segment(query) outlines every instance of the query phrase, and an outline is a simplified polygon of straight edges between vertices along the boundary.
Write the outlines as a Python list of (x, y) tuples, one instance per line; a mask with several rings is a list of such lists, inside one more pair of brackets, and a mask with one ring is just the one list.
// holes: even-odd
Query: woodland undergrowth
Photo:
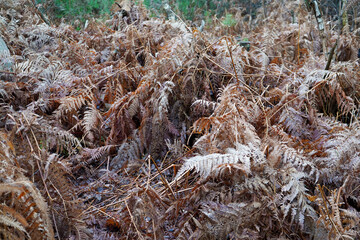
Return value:
[[(244, 16), (236, 16), (237, 24), (231, 28), (219, 25), (201, 31), (180, 20), (150, 19), (142, 6), (132, 6), (130, 11), (118, 11), (107, 21), (90, 20), (81, 32), (68, 25), (48, 26), (28, 1), (0, 1), (0, 34), (10, 51), (2, 52), (0, 78), (0, 239), (281, 239), (360, 239), (360, 125), (359, 121), (360, 75), (355, 47), (360, 45), (359, 37), (350, 32), (339, 36), (337, 31), (327, 29), (326, 45), (330, 47), (339, 39), (336, 58), (329, 70), (324, 70), (328, 56), (322, 52), (322, 44), (314, 18), (292, 0), (280, 6), (280, 1), (271, 1), (266, 19), (259, 15), (251, 29)], [(240, 34), (251, 41), (250, 51), (241, 46), (231, 34)], [(291, 23), (290, 9), (298, 9), (298, 23)]]

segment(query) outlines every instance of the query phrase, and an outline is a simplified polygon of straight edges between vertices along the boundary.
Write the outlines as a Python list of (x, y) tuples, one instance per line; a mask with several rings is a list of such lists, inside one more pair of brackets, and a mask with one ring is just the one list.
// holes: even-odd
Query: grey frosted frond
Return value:
[(256, 161), (262, 161), (262, 157), (261, 153), (256, 150), (252, 145), (247, 145), (237, 144), (235, 149), (231, 148), (227, 149), (227, 153), (223, 154), (215, 153), (203, 156), (196, 156), (186, 160), (184, 164), (177, 174), (176, 178), (174, 179), (178, 179), (186, 172), (193, 169), (200, 174), (201, 177), (204, 178), (208, 177), (212, 172), (218, 173), (219, 168), (218, 167), (224, 164), (240, 163), (244, 164), (242, 166), (243, 171), (250, 174), (251, 168), (251, 160)]

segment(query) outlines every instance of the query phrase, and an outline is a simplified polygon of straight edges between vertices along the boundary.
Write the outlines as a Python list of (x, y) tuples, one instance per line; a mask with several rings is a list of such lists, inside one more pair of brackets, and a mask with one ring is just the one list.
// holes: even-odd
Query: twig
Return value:
[[(335, 43), (330, 52), (329, 57), (327, 61), (327, 63), (325, 69), (325, 70), (329, 70), (330, 69), (330, 65), (334, 54), (336, 48), (338, 44), (338, 38)], [(324, 77), (325, 79), (326, 75), (326, 73)]]
[(16, 73), (2, 70), (0, 70), (0, 74), (1, 73), (9, 74), (16, 75)]
[(52, 215), (55, 229), (58, 236), (58, 239), (61, 240), (57, 225), (55, 218), (55, 216), (53, 210), (51, 210)]
[(232, 52), (229, 47), (228, 40), (229, 39), (225, 38), (226, 42), (227, 48), (229, 52), (232, 63), (233, 68), (235, 75), (235, 76), (237, 80), (238, 82), (239, 80), (236, 68), (234, 62), (233, 55), (232, 57)]
[(173, 191), (168, 182), (163, 176), (161, 172), (153, 158), (150, 156), (149, 156), (154, 164), (156, 168), (159, 173), (162, 180), (165, 186), (169, 189), (172, 194), (174, 198), (175, 200), (176, 198), (176, 197)]
[(125, 204), (130, 216), (132, 222), (135, 228), (137, 233), (140, 238), (140, 239), (144, 239), (137, 227), (132, 214), (128, 206), (127, 201), (125, 201)]

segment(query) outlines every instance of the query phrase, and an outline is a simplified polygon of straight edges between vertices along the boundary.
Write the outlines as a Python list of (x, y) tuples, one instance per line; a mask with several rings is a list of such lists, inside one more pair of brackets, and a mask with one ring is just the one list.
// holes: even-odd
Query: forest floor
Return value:
[[(48, 25), (26, 1), (2, 1), (0, 20), (0, 186), (0, 239), (360, 239), (360, 126), (359, 121), (360, 69), (356, 46), (360, 46), (360, 38), (357, 32), (327, 30), (324, 43), (313, 16), (291, 1), (284, 6), (274, 0), (269, 6), (270, 15), (265, 19), (260, 16), (249, 25), (245, 16), (235, 16), (238, 23), (230, 28), (215, 22), (201, 31), (181, 21), (150, 18), (141, 6), (132, 6), (130, 10), (117, 12), (107, 21), (89, 20), (80, 32), (68, 24)], [(337, 40), (338, 44), (330, 70), (325, 70), (329, 54), (323, 52), (323, 44), (330, 50)], [(298, 9), (297, 20), (294, 24), (289, 9)], [(251, 42), (245, 48), (235, 35)]]

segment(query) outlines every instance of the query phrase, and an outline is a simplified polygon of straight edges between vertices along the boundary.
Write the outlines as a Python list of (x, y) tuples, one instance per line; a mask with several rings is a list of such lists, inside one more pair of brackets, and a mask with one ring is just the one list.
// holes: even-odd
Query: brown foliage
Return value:
[[(0, 96), (0, 238), (9, 239), (214, 239), (311, 239), (316, 236), (333, 239), (359, 238), (358, 213), (360, 171), (359, 82), (358, 62), (353, 60), (351, 48), (360, 41), (350, 34), (343, 39), (338, 50), (337, 60), (330, 71), (325, 71), (326, 58), (320, 51), (320, 39), (314, 25), (300, 8), (298, 24), (289, 24), (290, 14), (280, 9), (278, 0), (268, 6), (273, 10), (264, 22), (260, 17), (254, 20), (255, 28), (245, 27), (241, 33), (252, 41), (250, 52), (240, 46), (232, 36), (218, 36), (236, 30), (240, 25), (230, 31), (223, 26), (215, 26), (219, 31), (200, 32), (187, 26), (184, 22), (149, 19), (141, 7), (132, 5), (126, 18), (116, 15), (105, 23), (93, 20), (81, 31), (75, 31), (70, 25), (48, 26), (25, 8), (9, 4), (1, 8), (1, 34), (11, 53), (12, 72), (0, 71)], [(327, 46), (333, 45), (336, 33), (328, 30)], [(238, 15), (239, 21), (245, 24), (248, 17)], [(286, 8), (297, 6), (290, 0)]]

